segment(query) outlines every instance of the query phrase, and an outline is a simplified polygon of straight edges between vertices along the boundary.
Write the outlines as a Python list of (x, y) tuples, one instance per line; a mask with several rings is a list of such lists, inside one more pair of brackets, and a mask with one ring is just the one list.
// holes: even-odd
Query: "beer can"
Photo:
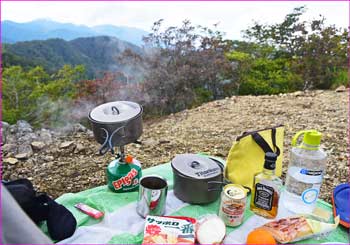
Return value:
[(244, 213), (246, 205), (247, 190), (243, 186), (236, 184), (229, 184), (224, 186), (223, 190), (221, 194), (221, 200), (219, 212), (219, 216), (224, 222), (228, 226), (239, 226), (243, 221)]

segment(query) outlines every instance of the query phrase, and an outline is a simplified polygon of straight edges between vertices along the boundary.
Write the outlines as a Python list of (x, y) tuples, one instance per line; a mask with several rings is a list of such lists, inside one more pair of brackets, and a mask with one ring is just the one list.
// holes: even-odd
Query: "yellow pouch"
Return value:
[(226, 162), (225, 173), (225, 178), (233, 183), (242, 185), (251, 189), (253, 188), (254, 175), (263, 171), (265, 152), (271, 151), (276, 153), (278, 156), (276, 163), (275, 175), (281, 176), (282, 172), (283, 149), (284, 131), (284, 127), (281, 125), (276, 127), (256, 131), (246, 132), (237, 138), (236, 141), (231, 148)]

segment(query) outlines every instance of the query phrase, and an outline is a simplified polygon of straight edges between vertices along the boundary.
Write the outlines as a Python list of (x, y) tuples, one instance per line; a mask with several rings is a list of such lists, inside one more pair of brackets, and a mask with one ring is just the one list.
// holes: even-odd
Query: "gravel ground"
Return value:
[[(305, 129), (316, 129), (323, 133), (322, 146), (329, 155), (327, 169), (321, 191), (321, 198), (329, 202), (333, 188), (340, 183), (349, 181), (348, 150), (347, 140), (348, 118), (348, 104), (349, 94), (345, 92), (339, 93), (332, 91), (312, 91), (270, 96), (236, 96), (208, 103), (196, 108), (184, 111), (164, 117), (144, 122), (144, 132), (140, 139), (142, 145), (131, 144), (126, 147), (126, 152), (134, 156), (142, 162), (144, 168), (170, 161), (176, 154), (202, 152), (216, 156), (226, 158), (230, 148), (237, 137), (246, 131), (260, 129), (281, 124), (285, 125), (283, 180), (288, 165), (291, 138), (297, 131)], [(66, 136), (56, 137), (51, 144), (40, 150), (35, 150), (33, 155), (28, 159), (9, 162), (8, 158), (13, 157), (10, 152), (3, 151), (3, 179), (15, 179), (21, 177), (30, 178), (40, 191), (44, 191), (56, 198), (66, 192), (76, 192), (105, 184), (105, 168), (108, 162), (114, 158), (110, 154), (100, 157), (97, 153), (99, 146), (94, 140), (90, 132), (81, 132)]]

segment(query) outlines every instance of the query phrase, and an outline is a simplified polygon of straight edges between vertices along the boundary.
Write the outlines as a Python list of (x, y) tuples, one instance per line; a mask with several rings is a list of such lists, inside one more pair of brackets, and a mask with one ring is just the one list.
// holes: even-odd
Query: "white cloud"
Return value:
[(1, 12), (2, 20), (6, 19), (21, 22), (25, 22), (40, 18), (48, 18), (56, 21), (87, 25), (91, 26), (103, 24), (110, 24), (137, 27), (148, 31), (154, 21), (163, 18), (166, 25), (180, 25), (182, 20), (189, 19), (195, 24), (200, 24), (206, 26), (210, 26), (215, 23), (220, 22), (219, 29), (226, 32), (229, 38), (239, 38), (241, 35), (241, 30), (245, 29), (252, 24), (253, 19), (263, 23), (276, 23), (282, 21), (285, 15), (291, 12), (294, 7), (305, 5), (308, 9), (305, 18), (309, 20), (315, 18), (320, 14), (325, 16), (328, 24), (334, 24), (339, 27), (348, 27), (349, 21), (349, 6), (348, 2), (333, 1), (325, 2), (230, 2), (225, 1), (219, 2), (38, 2), (14, 2), (6, 1), (1, 3)]

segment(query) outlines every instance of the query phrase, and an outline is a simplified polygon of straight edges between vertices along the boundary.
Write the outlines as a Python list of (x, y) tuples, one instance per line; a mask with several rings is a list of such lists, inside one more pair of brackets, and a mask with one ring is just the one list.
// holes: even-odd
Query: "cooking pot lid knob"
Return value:
[(120, 113), (120, 112), (116, 106), (112, 106), (111, 108), (113, 116), (114, 115), (119, 115)]
[(200, 163), (196, 161), (192, 161), (190, 165), (192, 168), (196, 169), (200, 168)]

